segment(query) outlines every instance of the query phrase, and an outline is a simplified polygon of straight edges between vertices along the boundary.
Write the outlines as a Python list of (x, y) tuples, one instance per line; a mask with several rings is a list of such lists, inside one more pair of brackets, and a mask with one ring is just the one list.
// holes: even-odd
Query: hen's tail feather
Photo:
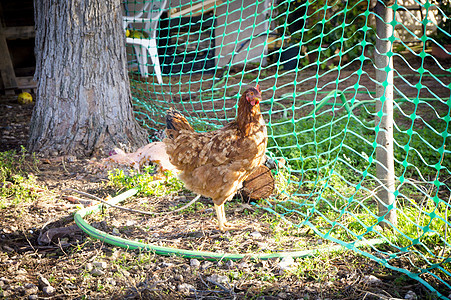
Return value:
[(180, 112), (172, 108), (167, 111), (166, 117), (166, 121), (167, 129), (169, 129), (177, 131), (184, 130), (194, 131), (194, 130), (191, 126), (187, 120)]

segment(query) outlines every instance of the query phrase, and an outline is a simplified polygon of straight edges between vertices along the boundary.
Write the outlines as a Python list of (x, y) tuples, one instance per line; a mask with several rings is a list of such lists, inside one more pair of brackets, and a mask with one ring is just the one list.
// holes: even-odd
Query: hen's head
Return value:
[(254, 106), (259, 104), (262, 99), (261, 92), (259, 85), (257, 84), (255, 88), (253, 87), (250, 88), (246, 90), (244, 94), (245, 98), (251, 106)]

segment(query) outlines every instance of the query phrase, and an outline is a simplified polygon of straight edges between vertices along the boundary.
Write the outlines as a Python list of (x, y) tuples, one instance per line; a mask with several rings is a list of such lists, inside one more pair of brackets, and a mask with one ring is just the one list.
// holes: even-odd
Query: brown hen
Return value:
[(179, 177), (191, 191), (213, 199), (219, 225), (221, 231), (238, 228), (226, 222), (224, 203), (232, 198), (249, 174), (264, 162), (267, 143), (267, 133), (266, 126), (260, 111), (261, 92), (258, 85), (246, 90), (239, 99), (236, 119), (219, 130), (207, 132), (195, 132), (184, 116), (176, 110), (169, 110), (166, 117), (167, 125), (165, 143), (170, 162), (180, 171)]

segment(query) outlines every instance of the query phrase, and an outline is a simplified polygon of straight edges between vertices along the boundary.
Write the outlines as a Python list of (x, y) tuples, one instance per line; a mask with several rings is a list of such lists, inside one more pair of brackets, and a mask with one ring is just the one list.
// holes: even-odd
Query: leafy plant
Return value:
[(166, 171), (164, 175), (164, 179), (159, 179), (155, 177), (153, 165), (145, 168), (142, 173), (137, 173), (133, 171), (129, 173), (124, 172), (124, 170), (118, 170), (110, 171), (108, 175), (109, 180), (108, 185), (112, 186), (116, 188), (124, 189), (139, 188), (141, 193), (148, 196), (161, 196), (176, 193), (183, 189), (183, 184), (180, 180), (176, 178), (172, 172)]
[(2, 208), (17, 204), (24, 201), (30, 201), (37, 198), (36, 190), (44, 190), (38, 186), (36, 182), (36, 178), (33, 174), (28, 172), (25, 168), (37, 171), (37, 160), (33, 154), (31, 160), (28, 158), (26, 149), (22, 146), (20, 153), (13, 151), (0, 152), (0, 207)]

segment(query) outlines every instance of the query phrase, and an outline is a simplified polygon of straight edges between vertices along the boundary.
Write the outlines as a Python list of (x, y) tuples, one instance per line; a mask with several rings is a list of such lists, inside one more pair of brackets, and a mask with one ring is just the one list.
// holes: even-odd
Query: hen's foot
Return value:
[(226, 222), (222, 224), (219, 224), (219, 230), (223, 232), (225, 232), (231, 230), (238, 230), (242, 229), (242, 226), (240, 225), (235, 224), (227, 222)]

